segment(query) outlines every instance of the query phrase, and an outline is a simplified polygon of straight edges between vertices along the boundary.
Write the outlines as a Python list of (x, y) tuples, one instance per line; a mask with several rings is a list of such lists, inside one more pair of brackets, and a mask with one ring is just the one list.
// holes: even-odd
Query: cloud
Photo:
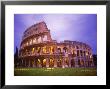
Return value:
[[(45, 21), (47, 25), (48, 29), (50, 29), (51, 35), (53, 39), (58, 41), (69, 40), (76, 41), (74, 40), (78, 41), (82, 41), (90, 44), (93, 46), (96, 44), (97, 32), (96, 33), (97, 27), (96, 28), (97, 22), (96, 23), (97, 18), (95, 14), (94, 15), (90, 14), (16, 14), (18, 15), (14, 15), (19, 19), (16, 19), (17, 23), (15, 24), (17, 24), (16, 29), (15, 27), (16, 33), (22, 33), (29, 27), (34, 24), (38, 23), (42, 21)], [(20, 39), (18, 43), (20, 44), (21, 40), (20, 42)], [(17, 25), (19, 28), (19, 31), (17, 27)], [(94, 40), (94, 42), (90, 42), (92, 41)], [(20, 34), (16, 35), (18, 34), (15, 35), (17, 36)], [(95, 47), (96, 49), (96, 46)]]

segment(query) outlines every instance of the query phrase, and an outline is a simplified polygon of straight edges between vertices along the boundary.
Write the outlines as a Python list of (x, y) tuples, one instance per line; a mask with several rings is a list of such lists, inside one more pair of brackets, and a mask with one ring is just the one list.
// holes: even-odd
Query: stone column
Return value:
[(71, 58), (69, 56), (69, 67), (71, 67)]
[(79, 67), (78, 62), (78, 58), (77, 57), (73, 58), (75, 59), (75, 67)]
[(28, 60), (28, 67), (30, 67), (30, 60)]
[(38, 42), (38, 36), (36, 39), (36, 45)]
[(37, 60), (35, 58), (35, 67), (37, 67)]
[(36, 67), (35, 62), (35, 60), (33, 60), (34, 64), (33, 62), (33, 67)]
[(22, 66), (23, 68), (23, 63), (24, 63), (22, 58)]
[(46, 67), (49, 67), (49, 58), (47, 58), (46, 61)]
[(62, 68), (65, 68), (65, 58), (62, 58)]
[(23, 64), (23, 60), (21, 58), (21, 62), (20, 66), (21, 68)]
[(57, 67), (57, 59), (54, 59), (54, 67)]
[(84, 62), (84, 67), (86, 67), (86, 62), (83, 58)]
[(79, 49), (79, 57), (81, 57), (81, 53)]
[(31, 64), (33, 68), (33, 60), (31, 58)]
[(33, 60), (31, 58), (30, 64), (31, 62), (31, 67), (33, 67)]

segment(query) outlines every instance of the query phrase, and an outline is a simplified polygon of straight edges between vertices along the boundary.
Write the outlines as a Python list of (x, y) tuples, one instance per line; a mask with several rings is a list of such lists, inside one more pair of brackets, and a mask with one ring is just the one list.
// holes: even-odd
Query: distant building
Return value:
[(57, 41), (52, 39), (51, 36), (50, 31), (47, 27), (47, 26), (45, 22), (42, 22), (35, 24), (30, 27), (24, 32), (20, 46), (19, 53), (19, 63), (18, 67), (63, 67), (61, 68), (70, 67), (93, 67), (94, 65), (92, 54), (92, 50), (90, 46), (86, 44), (81, 42), (65, 40), (59, 43), (57, 43)]

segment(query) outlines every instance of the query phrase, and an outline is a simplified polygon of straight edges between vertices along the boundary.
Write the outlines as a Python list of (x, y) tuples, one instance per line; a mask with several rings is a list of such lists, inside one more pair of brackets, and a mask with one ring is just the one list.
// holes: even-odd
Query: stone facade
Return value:
[(30, 27), (25, 31), (23, 35), (21, 45), (20, 43), (19, 56), (19, 60), (18, 67), (60, 67), (64, 68), (69, 67), (93, 67), (94, 65), (92, 54), (92, 50), (90, 46), (86, 44), (81, 42), (65, 40), (59, 43), (55, 40), (54, 41), (51, 37), (50, 31), (47, 27), (46, 23), (45, 22), (41, 22), (36, 24), (35, 24)]

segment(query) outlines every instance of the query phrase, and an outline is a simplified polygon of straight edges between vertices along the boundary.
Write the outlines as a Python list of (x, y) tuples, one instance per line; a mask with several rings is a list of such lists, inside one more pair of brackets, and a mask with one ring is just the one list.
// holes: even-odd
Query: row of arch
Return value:
[(50, 58), (52, 59), (42, 59), (44, 60), (40, 59), (33, 59), (35, 60), (31, 59), (32, 60), (28, 59), (25, 60), (21, 59), (20, 60), (18, 64), (18, 67), (39, 67), (37, 68), (42, 67), (77, 67), (75, 66), (82, 67), (89, 67), (93, 66), (93, 61), (88, 61), (80, 60), (76, 61), (73, 59), (71, 59), (71, 61), (68, 59), (54, 59)]
[(32, 39), (33, 38), (29, 39), (26, 43), (25, 41), (21, 46), (21, 49), (27, 46), (35, 44), (42, 43), (44, 41), (48, 41), (48, 36), (46, 35), (42, 35), (44, 36), (40, 36), (36, 38), (36, 37)]
[(52, 54), (59, 53), (68, 54), (69, 52), (69, 50), (71, 50), (71, 53), (72, 55), (77, 56), (89, 56), (91, 59), (92, 56), (90, 52), (87, 52), (83, 50), (76, 50), (72, 49), (74, 50), (71, 49), (66, 48), (68, 47), (63, 47), (63, 53), (61, 49), (62, 48), (57, 48), (52, 46), (48, 47), (50, 46), (47, 47), (47, 46), (43, 47), (37, 47), (30, 49), (26, 50), (28, 49), (21, 51), (19, 55), (22, 56), (27, 55), (27, 56), (31, 55), (35, 55), (41, 53), (41, 55), (47, 53)]

